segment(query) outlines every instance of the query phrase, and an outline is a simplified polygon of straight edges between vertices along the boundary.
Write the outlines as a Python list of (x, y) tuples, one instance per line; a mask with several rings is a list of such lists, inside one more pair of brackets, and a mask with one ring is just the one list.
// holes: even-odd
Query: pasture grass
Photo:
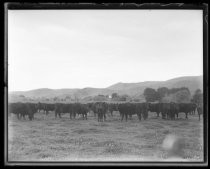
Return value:
[(198, 121), (198, 115), (189, 115), (188, 119), (185, 119), (185, 114), (180, 114), (180, 119), (176, 120), (164, 120), (159, 117), (157, 118), (155, 113), (149, 113), (149, 118), (146, 120), (138, 120), (137, 116), (133, 116), (131, 120), (120, 122), (120, 116), (115, 112), (114, 116), (107, 116), (107, 120), (104, 122), (98, 122), (96, 117), (92, 116), (94, 115), (89, 113), (88, 120), (83, 120), (81, 116), (71, 121), (68, 114), (63, 114), (61, 119), (55, 119), (54, 113), (52, 112), (46, 116), (42, 113), (35, 114), (35, 118), (33, 121), (25, 120), (19, 120), (14, 116), (9, 116), (8, 125), (8, 160), (11, 161), (114, 161), (161, 161), (167, 158), (167, 153), (162, 148), (162, 143), (166, 135), (171, 134), (177, 134), (185, 139), (184, 158), (190, 161), (203, 161), (203, 120)]

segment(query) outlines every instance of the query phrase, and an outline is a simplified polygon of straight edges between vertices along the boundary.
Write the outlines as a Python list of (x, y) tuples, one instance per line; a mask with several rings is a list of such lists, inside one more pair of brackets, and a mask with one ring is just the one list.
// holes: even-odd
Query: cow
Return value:
[(148, 103), (148, 111), (152, 112), (156, 112), (157, 113), (157, 117), (159, 117), (160, 111), (160, 104), (158, 103)]
[(87, 104), (78, 104), (77, 114), (80, 115), (84, 116), (83, 117), (83, 121), (85, 118), (87, 121), (87, 113), (89, 112), (89, 108)]
[(191, 103), (180, 103), (179, 106), (179, 113), (183, 113), (181, 112), (185, 113), (185, 118), (188, 119), (188, 114), (192, 111), (192, 107)]
[(58, 115), (60, 119), (61, 117), (62, 112), (63, 114), (68, 113), (70, 114), (70, 118), (71, 120), (73, 116), (75, 119), (76, 113), (76, 112), (74, 108), (73, 104), (56, 103), (55, 106), (55, 110), (54, 108), (55, 112), (55, 117), (56, 119)]
[(11, 113), (16, 115), (18, 120), (19, 119), (20, 119), (21, 108), (21, 104), (23, 103), (10, 103), (8, 106), (8, 111)]
[(101, 122), (106, 120), (106, 112), (108, 112), (108, 104), (105, 102), (96, 102), (94, 105), (92, 110), (98, 115), (98, 122)]
[(9, 111), (14, 114), (16, 114), (18, 119), (22, 119), (21, 118), (25, 119), (25, 116), (28, 116), (29, 120), (33, 120), (34, 119), (34, 115), (37, 111), (37, 105), (33, 103), (11, 103), (13, 104), (9, 104)]
[(170, 114), (170, 103), (160, 103), (160, 110), (162, 115), (162, 119), (168, 119), (173, 116)]
[(195, 103), (191, 103), (190, 106), (190, 113), (188, 114), (195, 115), (195, 112), (197, 108), (197, 105)]
[(69, 103), (69, 107), (70, 119), (75, 119), (76, 117), (76, 111), (77, 113), (76, 104), (75, 103), (71, 103), (70, 105)]
[(119, 104), (118, 107), (119, 113), (120, 111), (121, 120), (122, 122), (125, 116), (126, 123), (129, 115), (130, 119), (131, 119), (132, 115), (136, 114), (136, 109), (135, 104), (129, 103), (122, 103), (124, 104)]
[(108, 113), (109, 111), (112, 117), (113, 115), (113, 111), (118, 111), (118, 104), (114, 103), (110, 103), (109, 105), (108, 103)]
[(95, 103), (89, 103), (87, 104), (89, 109), (89, 110), (93, 112), (94, 113), (94, 117), (96, 117), (97, 113), (97, 112), (96, 108)]
[(141, 120), (142, 115), (145, 121), (148, 117), (149, 104), (147, 103), (136, 103), (135, 106), (135, 110), (137, 115), (139, 119), (140, 122)]
[(47, 116), (49, 113), (49, 111), (53, 111), (55, 109), (54, 104), (42, 103), (39, 102), (38, 105), (38, 111), (39, 113), (42, 109)]
[(170, 111), (168, 113), (168, 118), (172, 120), (175, 120), (175, 114), (178, 119), (179, 108), (179, 104), (172, 102), (170, 104)]
[(61, 103), (55, 103), (55, 110), (54, 108), (55, 113), (55, 117), (56, 119), (58, 115), (60, 119), (61, 117), (61, 113), (63, 113), (63, 104)]

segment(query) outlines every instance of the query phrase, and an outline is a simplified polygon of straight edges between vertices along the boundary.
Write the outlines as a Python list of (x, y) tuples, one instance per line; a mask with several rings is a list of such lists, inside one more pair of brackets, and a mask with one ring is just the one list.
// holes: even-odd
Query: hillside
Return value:
[(186, 77), (181, 77), (172, 79), (165, 81), (149, 81), (137, 83), (118, 83), (107, 88), (120, 92), (118, 93), (121, 93), (122, 92), (126, 94), (133, 95), (140, 93), (142, 94), (145, 88), (150, 87), (156, 89), (160, 87), (174, 88), (187, 87), (188, 87), (192, 95), (195, 91), (195, 90), (199, 88), (199, 89), (203, 90), (203, 76), (184, 76)]
[(196, 89), (200, 89), (203, 90), (203, 76), (186, 76), (184, 77), (180, 77), (172, 79), (165, 81), (150, 81), (135, 83), (118, 83), (113, 85), (106, 88), (94, 88), (72, 89), (51, 89), (45, 88), (27, 91), (19, 91), (9, 92), (9, 100), (12, 99), (18, 100), (19, 96), (22, 95), (25, 97), (30, 98), (55, 98), (53, 97), (64, 98), (69, 97), (73, 99), (78, 98), (82, 99), (83, 98), (92, 97), (100, 94), (101, 95), (110, 95), (115, 92), (121, 95), (126, 94), (133, 97), (142, 97), (143, 92), (145, 88), (150, 87), (156, 89), (160, 87), (175, 88), (184, 87), (188, 87), (192, 95), (194, 93)]

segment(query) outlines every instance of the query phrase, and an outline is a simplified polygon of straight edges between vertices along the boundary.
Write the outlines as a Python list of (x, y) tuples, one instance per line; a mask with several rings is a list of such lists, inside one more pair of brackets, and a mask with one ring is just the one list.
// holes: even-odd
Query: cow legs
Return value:
[(141, 114), (138, 114), (139, 121), (141, 121)]
[(22, 116), (25, 121), (26, 119), (25, 118), (25, 114), (21, 114), (21, 116)]
[(19, 114), (20, 113), (15, 114), (17, 115), (17, 119), (20, 119)]
[(30, 121), (32, 121), (32, 114), (29, 114), (28, 116)]
[(123, 121), (124, 117), (124, 113), (122, 113), (121, 116), (121, 121)]
[(100, 122), (100, 113), (98, 113), (98, 122)]
[(48, 113), (50, 112), (46, 110), (46, 115), (50, 114)]
[(188, 119), (188, 113), (184, 113), (186, 114), (186, 119)]
[(126, 121), (127, 123), (128, 116), (129, 115), (125, 114)]
[(159, 113), (161, 112), (157, 112), (157, 117), (159, 117)]
[(162, 119), (165, 119), (166, 118), (166, 114), (162, 112)]

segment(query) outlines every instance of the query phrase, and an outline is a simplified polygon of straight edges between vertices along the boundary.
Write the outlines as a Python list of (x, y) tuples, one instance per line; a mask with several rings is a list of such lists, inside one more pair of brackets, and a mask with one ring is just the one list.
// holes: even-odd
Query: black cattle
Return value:
[(70, 105), (69, 103), (69, 107), (70, 119), (75, 119), (76, 118), (76, 114), (77, 110), (76, 107), (77, 107), (75, 103), (71, 103)]
[(89, 108), (87, 104), (83, 104), (77, 103), (75, 105), (76, 109), (77, 110), (75, 110), (78, 115), (82, 115), (83, 116), (83, 120), (86, 119), (87, 121), (87, 113), (89, 112)]
[(63, 104), (61, 103), (55, 103), (55, 117), (56, 119), (58, 115), (59, 117), (60, 119), (61, 117), (61, 113), (63, 113)]
[(89, 109), (89, 110), (93, 112), (94, 113), (94, 117), (96, 117), (97, 113), (97, 112), (96, 108), (95, 103), (89, 103), (87, 104)]
[(92, 109), (98, 116), (98, 122), (101, 122), (106, 120), (106, 113), (108, 110), (108, 104), (104, 102), (97, 102), (93, 105), (93, 109)]
[(55, 106), (55, 117), (56, 119), (58, 115), (60, 119), (61, 118), (61, 114), (69, 113), (70, 115), (70, 119), (72, 119), (72, 114), (75, 119), (76, 114), (75, 113), (77, 112), (73, 111), (73, 104), (68, 104), (60, 103), (56, 103)]
[(48, 115), (50, 111), (54, 111), (55, 107), (55, 105), (53, 104), (49, 104), (47, 103), (45, 107), (46, 115)]
[(38, 108), (37, 104), (31, 103), (27, 103), (29, 104), (26, 104), (28, 111), (28, 115), (30, 120), (33, 120), (34, 118), (34, 114), (37, 112)]
[(9, 113), (15, 114), (19, 120), (20, 117), (21, 107), (20, 105), (23, 103), (11, 103), (8, 105), (8, 109)]
[(173, 116), (170, 114), (170, 103), (160, 103), (160, 109), (162, 117), (162, 119), (168, 119)]
[(13, 104), (9, 104), (9, 111), (12, 113), (16, 114), (18, 119), (22, 119), (21, 118), (25, 119), (25, 116), (28, 116), (29, 120), (33, 120), (34, 119), (34, 115), (37, 111), (37, 105), (33, 103), (11, 103)]
[(142, 115), (145, 121), (148, 117), (149, 105), (148, 103), (136, 103), (135, 106), (136, 113), (140, 121), (141, 121), (141, 120)]
[(194, 103), (189, 104), (190, 106), (190, 110), (189, 114), (194, 115), (197, 107), (198, 106)]
[(160, 108), (160, 104), (158, 103), (148, 103), (148, 111), (152, 112), (156, 112), (157, 113), (157, 117), (159, 117), (160, 111), (161, 113)]
[(110, 103), (109, 105), (108, 103), (108, 113), (109, 111), (112, 117), (113, 115), (113, 111), (118, 111), (118, 104), (114, 103)]
[(40, 103), (39, 101), (38, 106), (38, 111), (39, 113), (42, 109), (47, 116), (49, 113), (49, 111), (54, 111), (55, 107), (55, 105), (54, 104), (44, 103)]
[(192, 104), (190, 103), (180, 103), (179, 106), (179, 113), (185, 113), (186, 117), (185, 115), (186, 119), (188, 119), (188, 115), (192, 110)]
[(172, 120), (176, 119), (175, 118), (175, 114), (176, 115), (178, 119), (179, 108), (179, 104), (172, 102), (170, 104), (170, 111), (168, 113), (168, 118)]
[(121, 120), (122, 122), (125, 116), (125, 120), (127, 121), (129, 115), (131, 119), (132, 115), (136, 114), (136, 108), (135, 104), (129, 103), (122, 103), (124, 104), (119, 104), (118, 107), (118, 111), (120, 112)]

